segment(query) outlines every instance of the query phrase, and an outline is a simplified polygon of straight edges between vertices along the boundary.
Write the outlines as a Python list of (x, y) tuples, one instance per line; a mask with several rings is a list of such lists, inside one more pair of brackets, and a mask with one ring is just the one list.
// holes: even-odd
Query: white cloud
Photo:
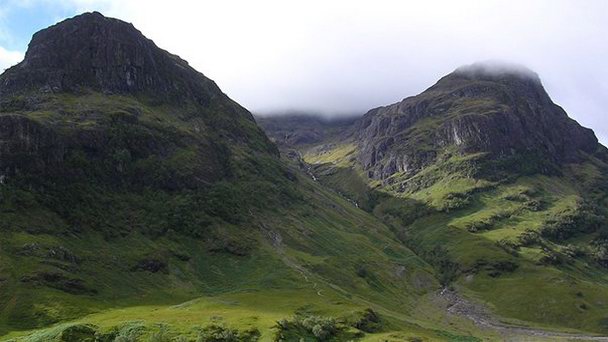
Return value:
[(0, 72), (1, 72), (10, 67), (18, 63), (23, 59), (23, 55), (21, 52), (17, 51), (10, 51), (0, 46)]
[[(253, 111), (277, 110), (287, 108), (320, 110), (330, 112), (362, 112), (375, 106), (391, 103), (424, 90), (440, 77), (460, 66), (482, 60), (497, 59), (523, 64), (538, 73), (555, 101), (563, 105), (572, 117), (595, 129), (598, 135), (608, 138), (608, 123), (604, 119), (604, 108), (608, 108), (608, 30), (608, 1), (590, 0), (583, 2), (564, 0), (485, 0), (443, 0), (408, 1), (392, 0), (308, 0), (304, 1), (264, 0), (189, 1), (185, 0), (64, 0), (61, 4), (79, 11), (94, 10), (131, 22), (161, 47), (179, 55), (200, 71), (215, 80), (226, 93)], [(49, 0), (27, 0), (32, 2)]]

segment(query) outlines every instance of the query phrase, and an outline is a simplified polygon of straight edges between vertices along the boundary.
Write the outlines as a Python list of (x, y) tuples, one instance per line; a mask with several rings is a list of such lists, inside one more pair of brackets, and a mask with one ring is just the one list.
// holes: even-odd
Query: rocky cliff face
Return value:
[(400, 102), (389, 106), (372, 109), (359, 121), (359, 161), (372, 179), (385, 179), (398, 172), (414, 174), (444, 155), (486, 152), (491, 158), (498, 159), (518, 155), (537, 155), (551, 163), (562, 163), (575, 162), (580, 159), (582, 153), (594, 153), (600, 146), (593, 132), (569, 118), (563, 109), (551, 101), (536, 74), (522, 67), (476, 64), (460, 68), (439, 80), (436, 84), (419, 95), (407, 98)]
[(0, 94), (4, 96), (33, 90), (47, 92), (77, 91), (83, 88), (90, 88), (107, 93), (141, 93), (159, 97), (163, 100), (174, 100), (195, 99), (199, 104), (206, 105), (216, 97), (222, 97), (221, 92), (215, 83), (190, 67), (186, 61), (159, 48), (130, 24), (113, 18), (106, 18), (98, 12), (81, 14), (38, 32), (33, 36), (24, 59), (21, 63), (7, 70), (0, 80), (1, 87)]
[(82, 14), (35, 33), (22, 62), (0, 75), (0, 175), (6, 180), (18, 175), (40, 180), (46, 177), (63, 180), (78, 175), (116, 184), (142, 184), (168, 188), (201, 187), (232, 174), (240, 167), (230, 161), (234, 158), (240, 161), (247, 159), (236, 155), (277, 157), (278, 151), (257, 126), (251, 114), (220, 91), (214, 82), (190, 67), (186, 61), (159, 48), (130, 24), (95, 13)]

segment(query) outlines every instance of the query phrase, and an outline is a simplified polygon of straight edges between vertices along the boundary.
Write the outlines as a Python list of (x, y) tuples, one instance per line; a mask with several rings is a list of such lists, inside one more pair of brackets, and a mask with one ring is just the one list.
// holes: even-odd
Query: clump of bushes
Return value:
[(508, 260), (504, 260), (488, 261), (484, 259), (478, 259), (472, 267), (471, 271), (474, 273), (478, 273), (485, 270), (490, 277), (498, 277), (505, 273), (511, 273), (515, 271), (519, 266), (518, 264), (512, 261)]
[(499, 211), (486, 218), (483, 218), (477, 221), (473, 221), (466, 224), (466, 230), (473, 233), (477, 232), (491, 229), (498, 221), (509, 218), (511, 214), (505, 211)]
[(363, 311), (357, 319), (352, 325), (354, 327), (362, 331), (369, 333), (373, 333), (381, 330), (382, 326), (382, 322), (379, 314), (370, 308), (368, 308)]
[(597, 241), (592, 244), (593, 248), (593, 250), (591, 254), (593, 259), (601, 266), (607, 268), (608, 268), (608, 246), (605, 242), (603, 243)]
[(335, 319), (331, 317), (326, 317), (313, 315), (297, 314), (290, 320), (284, 319), (277, 322), (275, 326), (276, 332), (274, 340), (277, 341), (290, 341), (297, 340), (308, 337), (320, 341), (327, 341), (335, 337), (344, 330), (344, 327), (338, 325)]
[(160, 325), (159, 330), (155, 332), (150, 336), (149, 341), (150, 342), (170, 342), (171, 338), (168, 329), (165, 325)]
[(464, 208), (471, 204), (472, 200), (471, 196), (466, 193), (447, 193), (442, 200), (439, 210), (447, 212)]
[(585, 257), (588, 253), (586, 248), (582, 246), (572, 245), (570, 244), (563, 247), (562, 252), (566, 255), (571, 258), (578, 258)]
[(532, 199), (533, 200), (526, 201), (524, 204), (525, 208), (531, 211), (538, 212), (536, 211), (541, 211), (545, 208), (545, 204), (544, 202), (540, 200)]
[(426, 261), (430, 263), (437, 271), (440, 283), (444, 286), (451, 284), (461, 273), (461, 265), (454, 261), (447, 249), (440, 245), (438, 245), (429, 251), (421, 250), (420, 252)]
[(544, 248), (544, 255), (540, 258), (539, 262), (542, 264), (547, 265), (551, 265), (556, 266), (561, 265), (565, 263), (566, 259), (562, 254), (556, 251)]
[(527, 247), (535, 245), (540, 243), (541, 241), (539, 234), (535, 231), (530, 229), (527, 229), (518, 237), (519, 245), (525, 247)]
[(261, 335), (260, 331), (256, 328), (252, 328), (240, 331), (236, 329), (229, 328), (223, 325), (217, 324), (212, 324), (201, 329), (197, 338), (196, 342), (254, 342), (258, 341)]
[(135, 321), (133, 322), (128, 322), (124, 323), (119, 326), (115, 326), (108, 331), (102, 332), (103, 331), (98, 331), (95, 336), (95, 342), (136, 342), (146, 329), (144, 325), (141, 322)]
[(557, 242), (564, 241), (580, 233), (589, 233), (597, 230), (605, 220), (605, 217), (597, 214), (597, 210), (592, 206), (585, 203), (580, 203), (575, 209), (571, 209), (562, 213), (558, 216), (548, 220), (540, 230), (540, 235), (543, 237)]
[(94, 342), (95, 340), (96, 331), (97, 327), (93, 325), (83, 324), (78, 324), (69, 327), (63, 330), (59, 336), (59, 341), (66, 342), (82, 342), (80, 341), (89, 342)]
[(519, 244), (511, 240), (507, 239), (502, 239), (496, 242), (497, 246), (498, 246), (508, 253), (514, 256), (518, 256), (518, 252), (520, 247)]

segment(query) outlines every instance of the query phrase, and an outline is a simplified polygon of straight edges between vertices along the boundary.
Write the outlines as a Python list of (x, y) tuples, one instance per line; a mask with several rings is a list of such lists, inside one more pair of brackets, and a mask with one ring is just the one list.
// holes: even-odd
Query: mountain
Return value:
[(128, 23), (87, 12), (34, 34), (23, 61), (0, 75), (0, 340), (15, 341), (428, 341), (447, 341), (588, 339), (607, 331), (607, 303), (606, 163), (604, 149), (589, 130), (581, 128), (549, 100), (536, 76), (508, 69), (498, 72), (477, 66), (457, 70), (424, 93), (394, 106), (369, 111), (363, 118), (333, 121), (306, 117), (259, 120), (276, 144), (267, 137), (251, 114), (183, 60), (159, 48)]
[[(72, 18), (37, 33), (33, 37), (23, 61), (5, 72), (0, 78), (0, 110), (10, 115), (3, 115), (4, 137), (10, 143), (3, 145), (3, 154), (15, 157), (3, 158), (0, 166), (8, 179), (20, 169), (39, 173), (35, 177), (72, 178), (89, 171), (105, 178), (104, 182), (118, 182), (145, 185), (153, 183), (169, 188), (191, 188), (219, 180), (232, 173), (229, 154), (259, 153), (275, 159), (276, 149), (256, 125), (251, 114), (222, 93), (215, 83), (188, 66), (187, 62), (158, 48), (131, 25), (95, 12)], [(170, 161), (181, 158), (191, 164), (186, 170), (173, 170)], [(150, 164), (159, 163), (156, 175), (143, 174), (143, 162)], [(86, 159), (88, 164), (70, 168), (69, 162), (79, 163), (74, 159)]]
[(313, 179), (293, 161), (280, 157), (277, 146), (268, 139), (249, 112), (222, 93), (215, 83), (190, 67), (183, 59), (162, 50), (129, 24), (97, 13), (85, 13), (35, 33), (23, 61), (0, 75), (0, 340), (61, 341), (167, 340), (180, 337), (187, 339), (244, 341), (303, 338), (343, 340), (386, 337), (444, 339), (469, 335), (469, 329), (452, 328), (464, 318), (449, 316), (444, 310), (430, 311), (423, 323), (411, 318), (421, 303), (433, 299), (440, 286), (432, 267), (402, 244), (389, 227)]
[(304, 166), (320, 183), (342, 195), (389, 226), (402, 242), (433, 267), (440, 282), (476, 304), (471, 307), (453, 309), (490, 325), (488, 316), (479, 314), (479, 307), (491, 308), (492, 313), (501, 317), (495, 327), (505, 322), (606, 333), (608, 310), (606, 255), (608, 231), (607, 216), (608, 167), (605, 147), (599, 144), (593, 132), (569, 118), (562, 108), (552, 102), (535, 73), (521, 66), (491, 63), (477, 63), (457, 69), (420, 94), (391, 105), (373, 109), (332, 138), (315, 145), (296, 145)]
[(343, 134), (358, 118), (357, 116), (329, 117), (307, 113), (289, 113), (275, 114), (256, 117), (256, 121), (266, 133), (270, 139), (280, 147), (290, 147), (308, 145), (318, 145), (335, 137), (336, 135)]
[(508, 66), (497, 66), (490, 64), (473, 64), (456, 70), (422, 93), (392, 105), (370, 110), (359, 123), (359, 162), (372, 178), (385, 179), (399, 172), (412, 175), (449, 154), (461, 155), (479, 153), (487, 153), (490, 159), (505, 159), (526, 157), (528, 166), (543, 171), (556, 164), (581, 161), (581, 153), (592, 154), (602, 149), (592, 131), (582, 127), (568, 116), (562, 108), (552, 102), (535, 73), (522, 67)]

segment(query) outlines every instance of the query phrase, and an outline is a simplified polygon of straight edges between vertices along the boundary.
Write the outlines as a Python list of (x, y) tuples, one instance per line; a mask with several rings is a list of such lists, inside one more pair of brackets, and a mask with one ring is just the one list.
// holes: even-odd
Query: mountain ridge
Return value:
[[(522, 152), (543, 154), (554, 162), (577, 160), (577, 150), (593, 154), (599, 147), (597, 139), (591, 130), (580, 127), (576, 122), (568, 118), (564, 110), (553, 103), (544, 90), (537, 75), (523, 74), (518, 70), (489, 73), (483, 69), (496, 67), (480, 64), (462, 67), (442, 78), (434, 85), (420, 94), (389, 106), (372, 109), (359, 122), (360, 155), (359, 160), (373, 178), (385, 179), (396, 172), (416, 171), (438, 157), (433, 150), (453, 147), (460, 153), (488, 152), (493, 155), (506, 156)], [(391, 150), (400, 148), (399, 144), (411, 145), (422, 152), (398, 157)], [(406, 132), (422, 120), (428, 121), (428, 127), (421, 127), (418, 131)]]

